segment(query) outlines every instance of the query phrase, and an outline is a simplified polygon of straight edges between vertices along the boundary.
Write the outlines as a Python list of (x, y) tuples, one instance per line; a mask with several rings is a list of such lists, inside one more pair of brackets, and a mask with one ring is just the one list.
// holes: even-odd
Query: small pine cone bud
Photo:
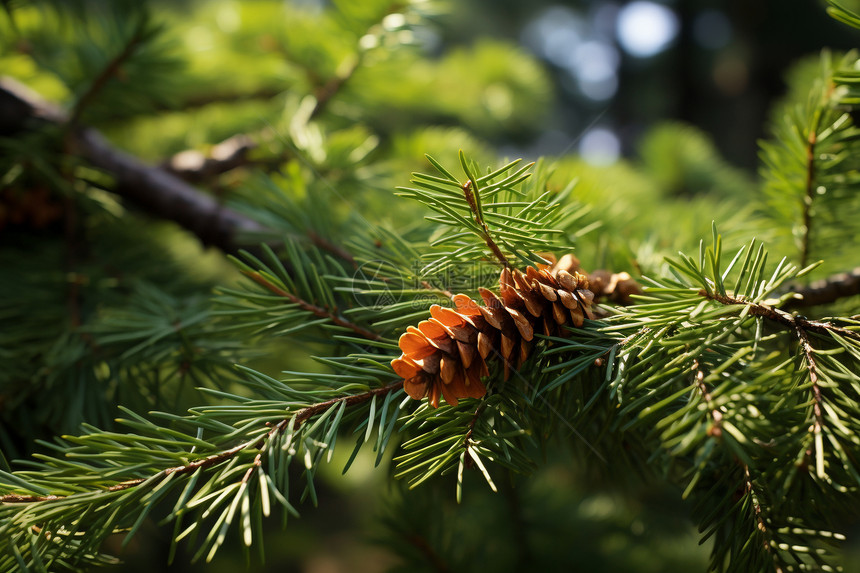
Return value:
[(398, 341), (402, 354), (390, 363), (395, 372), (404, 379), (404, 390), (415, 400), (427, 396), (432, 407), (438, 407), (440, 397), (453, 407), (461, 397), (482, 398), (487, 392), (481, 378), (489, 374), (487, 361), (501, 359), (506, 380), (512, 367), (519, 368), (529, 356), (535, 331), (550, 336), (560, 333), (560, 326), (568, 323), (580, 328), (586, 318), (593, 318), (590, 308), (594, 295), (588, 288), (588, 280), (585, 274), (558, 269), (553, 272), (543, 265), (539, 270), (529, 266), (525, 273), (505, 268), (501, 273), (499, 296), (484, 288), (478, 289), (485, 305), (480, 305), (464, 294), (454, 295), (454, 309), (433, 305), (430, 309), (431, 318), (408, 328)]
[(591, 289), (598, 300), (606, 299), (614, 303), (626, 306), (634, 303), (630, 295), (641, 294), (643, 291), (640, 285), (627, 272), (613, 273), (607, 270), (598, 270), (589, 274)]

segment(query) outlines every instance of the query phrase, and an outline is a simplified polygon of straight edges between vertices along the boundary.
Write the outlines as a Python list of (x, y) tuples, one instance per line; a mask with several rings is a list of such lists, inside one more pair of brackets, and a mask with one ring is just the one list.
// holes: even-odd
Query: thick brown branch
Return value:
[[(156, 216), (174, 221), (196, 235), (204, 244), (217, 246), (226, 252), (237, 252), (242, 235), (258, 234), (266, 230), (252, 219), (219, 204), (215, 198), (200, 191), (162, 169), (147, 165), (135, 158), (115, 148), (93, 129), (80, 127), (70, 133), (70, 151), (114, 178), (114, 192)], [(23, 129), (32, 129), (34, 123), (62, 125), (67, 120), (61, 112), (19, 84), (7, 78), (0, 78), (0, 135), (11, 135)]]
[[(247, 153), (254, 145), (248, 136), (237, 135), (215, 146), (208, 157), (196, 151), (183, 152), (173, 157), (162, 167), (149, 166), (113, 147), (95, 130), (82, 128), (72, 134), (72, 150), (81, 157), (114, 177), (115, 181), (114, 192), (156, 216), (174, 221), (196, 235), (205, 244), (215, 246), (228, 253), (235, 253), (242, 242), (242, 235), (254, 236), (268, 231), (254, 220), (219, 204), (215, 198), (194, 188), (183, 180), (202, 181), (239, 166), (248, 164)], [(31, 123), (61, 125), (68, 121), (60, 110), (44, 101), (24, 86), (8, 78), (0, 78), (0, 136), (13, 134), (34, 127)], [(307, 237), (312, 243), (355, 266), (354, 258), (349, 252), (313, 231), (307, 231)]]
[(832, 303), (842, 298), (860, 295), (860, 266), (850, 271), (837, 274), (827, 278), (812, 282), (808, 286), (804, 286), (794, 289), (796, 296), (786, 302), (784, 308), (801, 308)]
[(356, 333), (365, 338), (371, 340), (380, 340), (381, 336), (378, 334), (353, 323), (347, 320), (326, 308), (317, 306), (283, 289), (272, 283), (256, 271), (241, 271), (247, 276), (271, 292), (287, 299), (296, 304), (302, 309), (315, 315), (321, 318), (326, 318), (336, 325), (351, 329)]
[(0, 136), (12, 136), (25, 129), (33, 128), (33, 124), (59, 124), (66, 121), (66, 117), (59, 108), (48, 103), (42, 99), (34, 92), (22, 84), (8, 77), (0, 76)]
[(196, 183), (208, 181), (226, 172), (249, 163), (246, 154), (257, 146), (250, 137), (242, 133), (231, 137), (213, 146), (207, 154), (197, 150), (186, 150), (172, 156), (162, 164), (162, 168), (172, 174), (186, 181)]
[(91, 129), (81, 129), (75, 135), (75, 151), (93, 165), (113, 175), (116, 181), (114, 191), (150, 212), (163, 218), (173, 220), (193, 233), (206, 244), (214, 245), (227, 252), (234, 252), (238, 249), (239, 237), (243, 234), (259, 234), (265, 229), (254, 220), (219, 204), (215, 198), (198, 190), (172, 175), (159, 168), (146, 165), (135, 158), (114, 148), (97, 132)]

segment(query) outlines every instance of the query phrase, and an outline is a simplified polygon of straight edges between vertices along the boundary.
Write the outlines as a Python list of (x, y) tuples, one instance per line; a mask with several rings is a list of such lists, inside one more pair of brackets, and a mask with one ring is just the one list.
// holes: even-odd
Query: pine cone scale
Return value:
[(564, 306), (558, 302), (557, 302), (552, 305), (552, 309), (553, 317), (555, 321), (558, 325), (563, 325), (567, 320), (567, 315)]
[(400, 337), (399, 346), (404, 354), (413, 359), (421, 359), (435, 352), (435, 350), (430, 344), (427, 338), (418, 333), (409, 331)]
[(493, 342), (490, 336), (481, 331), (478, 336), (477, 345), (478, 352), (482, 359), (486, 359), (488, 355), (489, 355), (493, 348)]
[(510, 357), (512, 353), (515, 344), (515, 340), (511, 337), (507, 336), (503, 331), (501, 339), (501, 354), (503, 358), (507, 361)]
[(544, 299), (550, 302), (553, 302), (557, 300), (557, 294), (555, 290), (551, 287), (535, 279), (535, 282), (538, 286)]
[[(458, 341), (457, 346), (460, 358), (462, 363), (468, 369), (471, 365), (476, 353), (476, 346), (462, 343), (463, 342)], [(477, 337), (476, 340), (477, 343)]]
[(415, 366), (403, 357), (395, 359), (391, 362), (392, 368), (399, 376), (405, 379), (409, 379), (415, 376), (420, 371), (419, 367)]
[(571, 292), (563, 290), (558, 290), (558, 297), (563, 306), (570, 310), (574, 309), (578, 306), (578, 302), (575, 297)]
[(525, 308), (532, 317), (539, 317), (542, 313), (547, 301), (543, 297), (539, 297), (531, 292), (526, 293), (522, 293), (523, 299), (525, 304)]
[(468, 296), (463, 294), (457, 294), (452, 297), (452, 300), (456, 306), (457, 312), (464, 316), (474, 317), (476, 318), (482, 316), (480, 310), (480, 306)]
[(500, 309), (496, 309), (485, 307), (481, 307), (481, 313), (484, 319), (495, 328), (499, 330), (503, 328), (503, 324), (504, 314)]
[(515, 326), (524, 340), (529, 341), (533, 339), (533, 328), (531, 322), (522, 314), (518, 311), (507, 306), (505, 310), (506, 310), (513, 320)]
[(424, 377), (411, 377), (404, 380), (404, 389), (411, 399), (419, 400), (426, 396), (428, 391), (427, 384), (423, 378)]
[[(450, 338), (447, 337), (447, 333), (443, 329), (439, 330), (439, 334), (434, 337), (430, 336), (419, 328), (420, 329), (414, 329), (428, 344), (439, 350), (449, 353), (453, 350), (453, 343)], [(406, 332), (412, 332), (413, 327), (409, 327)]]
[(447, 357), (443, 357), (440, 362), (440, 376), (443, 382), (447, 384), (453, 380), (457, 371), (457, 365), (455, 361)]

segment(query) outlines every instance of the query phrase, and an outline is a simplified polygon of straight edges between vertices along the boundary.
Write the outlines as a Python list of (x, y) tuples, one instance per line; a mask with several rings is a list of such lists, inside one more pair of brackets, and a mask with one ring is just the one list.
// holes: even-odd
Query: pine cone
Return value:
[(411, 327), (398, 339), (402, 355), (391, 362), (393, 370), (404, 379), (404, 388), (410, 397), (418, 400), (428, 395), (431, 406), (438, 407), (440, 395), (450, 405), (455, 406), (460, 398), (481, 398), (487, 393), (481, 378), (489, 374), (487, 361), (501, 358), (506, 380), (515, 360), (517, 369), (528, 359), (535, 331), (551, 336), (560, 333), (559, 327), (570, 321), (574, 327), (582, 327), (585, 317), (592, 318), (590, 308), (594, 295), (588, 288), (588, 278), (580, 273), (540, 266), (540, 270), (528, 266), (525, 273), (505, 268), (500, 277), (500, 297), (486, 289), (479, 289), (484, 307), (462, 293), (453, 297), (454, 309), (434, 305), (430, 307), (431, 318)]

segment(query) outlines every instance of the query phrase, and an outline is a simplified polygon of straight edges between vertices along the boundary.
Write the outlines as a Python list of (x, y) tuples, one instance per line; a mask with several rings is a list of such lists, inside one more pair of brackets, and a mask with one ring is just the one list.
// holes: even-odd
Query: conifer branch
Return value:
[(737, 297), (715, 293), (708, 293), (703, 289), (699, 291), (699, 295), (726, 305), (744, 305), (748, 307), (751, 315), (765, 318), (779, 323), (788, 328), (795, 330), (799, 328), (822, 334), (834, 333), (860, 341), (860, 333), (838, 326), (832, 323), (808, 319), (800, 315), (793, 315), (787, 312), (765, 304), (757, 303)]
[(820, 71), (803, 99), (795, 98), (783, 104), (773, 118), (778, 118), (773, 128), (772, 140), (761, 142), (765, 194), (778, 229), (784, 229), (786, 240), (790, 236), (796, 246), (800, 266), (805, 267), (816, 258), (835, 258), (842, 254), (851, 255), (850, 246), (856, 233), (848, 222), (856, 220), (859, 207), (851, 178), (846, 174), (856, 172), (857, 137), (860, 130), (854, 120), (858, 99), (850, 93), (857, 84), (855, 55), (836, 57), (826, 50), (821, 55)]
[(336, 325), (351, 329), (357, 334), (368, 340), (380, 340), (383, 338), (378, 334), (351, 322), (340, 316), (333, 311), (313, 304), (279, 287), (268, 280), (256, 271), (241, 270), (243, 274), (276, 295), (286, 298), (304, 310), (313, 314), (318, 317), (327, 319)]
[[(249, 449), (264, 449), (268, 440), (292, 426), (295, 431), (314, 416), (325, 412), (332, 407), (344, 403), (348, 407), (363, 403), (377, 396), (383, 396), (402, 388), (403, 382), (398, 381), (391, 384), (362, 393), (342, 396), (307, 406), (297, 411), (291, 416), (272, 426), (264, 438), (255, 438), (223, 451), (185, 464), (166, 468), (155, 474), (165, 477), (171, 474), (189, 474), (201, 469), (207, 469), (230, 459), (242, 451)], [(52, 495), (38, 496), (30, 496), (14, 494), (0, 496), (0, 504), (11, 503), (34, 503), (60, 500), (69, 497)], [(153, 478), (140, 478), (123, 482), (104, 488), (109, 492), (121, 491), (137, 487)], [(262, 454), (262, 450), (252, 463), (252, 469), (258, 465)]]

